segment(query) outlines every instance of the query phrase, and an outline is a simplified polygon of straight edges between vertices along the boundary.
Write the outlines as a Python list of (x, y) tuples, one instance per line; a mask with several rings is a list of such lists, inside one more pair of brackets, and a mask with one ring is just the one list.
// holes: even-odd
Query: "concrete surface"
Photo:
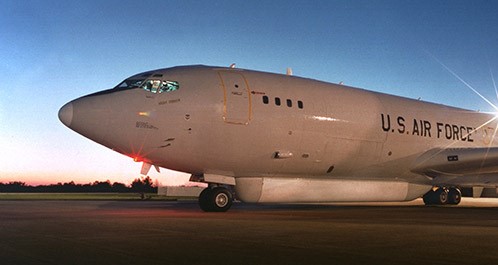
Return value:
[(487, 201), (465, 199), (460, 207), (423, 207), (420, 201), (402, 204), (370, 204), (362, 206), (345, 204), (309, 205), (251, 205), (236, 203), (228, 213), (205, 213), (200, 211), (195, 202), (131, 201), (0, 201), (0, 264), (498, 264), (498, 204), (496, 200)]

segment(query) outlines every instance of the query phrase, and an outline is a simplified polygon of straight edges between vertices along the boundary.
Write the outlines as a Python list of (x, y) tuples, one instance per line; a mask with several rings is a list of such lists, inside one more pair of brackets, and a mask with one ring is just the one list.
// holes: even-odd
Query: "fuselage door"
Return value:
[(223, 119), (226, 123), (247, 125), (251, 119), (251, 98), (248, 83), (242, 73), (229, 71), (220, 71), (218, 73), (220, 77), (224, 93)]

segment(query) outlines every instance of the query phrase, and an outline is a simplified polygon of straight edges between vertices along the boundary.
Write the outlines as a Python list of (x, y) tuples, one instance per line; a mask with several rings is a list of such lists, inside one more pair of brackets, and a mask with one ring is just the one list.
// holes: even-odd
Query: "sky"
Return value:
[[(381, 92), (480, 111), (495, 111), (492, 107), (469, 88), (466, 83), (494, 103), (498, 104), (493, 80), (498, 74), (498, 1), (377, 1), (373, 0), (357, 1), (214, 1), (129, 1), (125, 0), (45, 1), (0, 0), (0, 155), (0, 182), (23, 181), (32, 185), (66, 182), (88, 183), (96, 180), (127, 183), (140, 176), (140, 164), (87, 139), (65, 127), (58, 119), (58, 109), (67, 102), (81, 96), (112, 87), (127, 77), (139, 72), (180, 65), (199, 64), (225, 66), (236, 63), (237, 67), (272, 72), (283, 73), (291, 66), (295, 75), (358, 87)], [(151, 171), (148, 175), (163, 185), (177, 185), (186, 182), (186, 175), (166, 170), (159, 173)]]

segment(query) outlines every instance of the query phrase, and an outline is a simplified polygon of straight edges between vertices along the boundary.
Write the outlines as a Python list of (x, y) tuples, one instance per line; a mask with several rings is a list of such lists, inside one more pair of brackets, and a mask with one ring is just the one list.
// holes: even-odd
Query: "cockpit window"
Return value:
[(179, 83), (175, 81), (165, 80), (167, 81), (156, 79), (149, 79), (144, 82), (141, 87), (144, 89), (153, 93), (158, 93), (169, 92), (174, 91), (179, 89)]
[(154, 93), (157, 93), (158, 90), (160, 85), (161, 85), (161, 80), (147, 80), (142, 86), (142, 88), (148, 91), (150, 91)]
[(164, 92), (169, 92), (174, 91), (179, 89), (179, 83), (175, 81), (163, 81), (162, 87), (159, 93)]
[(122, 89), (129, 89), (136, 88), (141, 86), (145, 79), (128, 79), (126, 80), (125, 80), (116, 86), (115, 88)]

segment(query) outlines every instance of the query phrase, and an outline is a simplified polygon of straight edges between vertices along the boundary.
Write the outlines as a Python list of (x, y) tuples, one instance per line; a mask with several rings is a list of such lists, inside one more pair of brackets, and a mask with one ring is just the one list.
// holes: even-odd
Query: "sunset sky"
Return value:
[[(220, 1), (92, 1), (33, 1), (3, 0), (0, 10), (0, 150), (0, 182), (18, 180), (33, 184), (68, 182), (87, 183), (96, 180), (129, 183), (139, 175), (141, 165), (81, 136), (64, 126), (58, 119), (57, 112), (62, 105), (77, 97), (112, 87), (127, 77), (142, 71), (179, 65), (198, 64), (227, 66), (234, 62), (241, 68), (283, 73), (290, 66), (295, 75), (337, 83), (342, 81), (347, 85), (481, 111), (494, 111), (490, 106), (447, 70), (445, 66), (493, 102), (498, 104), (492, 78), (498, 78), (498, 1)], [(151, 170), (150, 176), (163, 184), (181, 184), (186, 176), (166, 170), (159, 174)]]

